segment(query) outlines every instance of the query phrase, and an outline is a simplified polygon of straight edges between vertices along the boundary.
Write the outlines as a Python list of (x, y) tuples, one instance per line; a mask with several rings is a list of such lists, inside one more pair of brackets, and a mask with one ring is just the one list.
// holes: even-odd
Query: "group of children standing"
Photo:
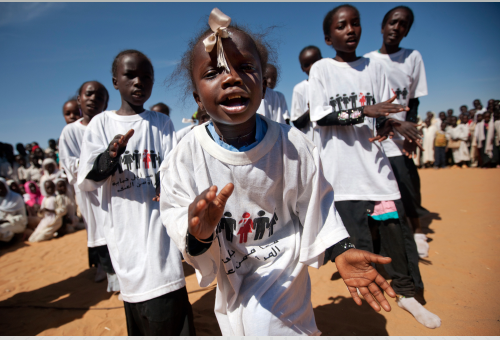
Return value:
[[(418, 302), (424, 287), (418, 266), (418, 258), (427, 256), (428, 246), (418, 219), (429, 212), (421, 206), (420, 182), (414, 162), (408, 157), (415, 153), (422, 139), (417, 127), (418, 97), (428, 94), (423, 61), (418, 51), (398, 47), (402, 39), (408, 34), (414, 20), (413, 11), (401, 5), (388, 12), (382, 21), (383, 47), (360, 58), (355, 52), (361, 36), (360, 14), (353, 5), (341, 5), (326, 14), (323, 24), (324, 41), (336, 51), (335, 58), (323, 58), (318, 47), (308, 46), (299, 53), (300, 66), (309, 78), (295, 86), (290, 116), (283, 95), (274, 90), (278, 69), (269, 63), (270, 53), (261, 37), (230, 23), (232, 19), (216, 8), (210, 13), (209, 28), (191, 41), (179, 68), (192, 92), (200, 114), (208, 115), (211, 120), (186, 130), (179, 139), (167, 114), (143, 108), (154, 87), (154, 68), (148, 57), (136, 49), (119, 52), (112, 64), (112, 84), (122, 97), (119, 110), (106, 110), (109, 94), (103, 85), (95, 81), (86, 82), (79, 88), (76, 104), (80, 116), (72, 105), (64, 105), (71, 123), (64, 128), (59, 143), (61, 165), (74, 188), (76, 199), (87, 225), (89, 254), (94, 252), (112, 284), (114, 275), (120, 290), (124, 301), (128, 335), (195, 335), (192, 310), (185, 286), (182, 258), (194, 268), (200, 285), (206, 287), (217, 279), (215, 312), (223, 335), (320, 335), (313, 314), (308, 266), (317, 268), (333, 260), (354, 301), (361, 306), (360, 293), (373, 309), (391, 311), (383, 290), (427, 328), (438, 328), (442, 321)], [(392, 279), (390, 286), (374, 267), (381, 265)], [(44, 188), (49, 196), (54, 190), (49, 183)], [(300, 131), (286, 124), (290, 119)]]

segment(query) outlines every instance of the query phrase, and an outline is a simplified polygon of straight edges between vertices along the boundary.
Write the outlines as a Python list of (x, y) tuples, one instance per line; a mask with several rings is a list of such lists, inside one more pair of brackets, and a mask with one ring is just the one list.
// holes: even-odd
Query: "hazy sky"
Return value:
[[(322, 29), (323, 15), (340, 3), (0, 3), (0, 72), (2, 80), (0, 84), (0, 141), (14, 144), (38, 141), (43, 148), (51, 137), (57, 140), (65, 123), (62, 114), (62, 105), (84, 81), (97, 80), (103, 83), (111, 94), (108, 109), (120, 108), (120, 95), (112, 86), (110, 69), (114, 56), (123, 49), (137, 49), (149, 56), (154, 65), (156, 82), (146, 108), (162, 100), (172, 108), (171, 117), (177, 130), (187, 125), (180, 123), (183, 117), (189, 118), (197, 108), (190, 96), (185, 103), (179, 102), (180, 92), (164, 87), (163, 82), (175, 68), (187, 46), (187, 41), (206, 25), (210, 11), (216, 6), (232, 18), (234, 22), (246, 25), (258, 32), (276, 24), (269, 38), (276, 43), (281, 69), (281, 79), (276, 89), (284, 94), (290, 107), (293, 86), (307, 77), (299, 67), (298, 52), (307, 45), (317, 45), (325, 57), (334, 57), (336, 52), (325, 44)], [(404, 3), (415, 12), (415, 24), (400, 46), (419, 50), (423, 57), (427, 75), (429, 95), (421, 98), (419, 112), (422, 117), (429, 110), (437, 112), (452, 108), (457, 112), (462, 103), (471, 107), (473, 99), (479, 98), (485, 105), (489, 98), (500, 98), (500, 3)], [(385, 3), (353, 3), (360, 11), (363, 31), (358, 49), (359, 55), (381, 48), (380, 24), (385, 13), (400, 3)]]

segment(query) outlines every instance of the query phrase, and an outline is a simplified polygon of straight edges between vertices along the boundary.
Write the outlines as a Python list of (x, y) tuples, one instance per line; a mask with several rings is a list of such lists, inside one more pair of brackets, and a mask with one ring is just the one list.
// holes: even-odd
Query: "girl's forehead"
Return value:
[(360, 17), (359, 16), (358, 12), (354, 9), (350, 7), (343, 7), (338, 10), (333, 16), (332, 21), (334, 22), (342, 20), (345, 20), (353, 18)]

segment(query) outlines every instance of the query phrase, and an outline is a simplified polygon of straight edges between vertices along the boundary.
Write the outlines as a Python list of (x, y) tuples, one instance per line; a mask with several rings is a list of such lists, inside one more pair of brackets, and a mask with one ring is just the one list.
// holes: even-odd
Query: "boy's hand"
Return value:
[(131, 129), (124, 135), (116, 135), (112, 141), (110, 142), (109, 153), (110, 157), (114, 158), (116, 157), (123, 152), (126, 147), (129, 140), (133, 135), (135, 130)]
[(188, 230), (191, 235), (198, 239), (206, 239), (210, 237), (215, 229), (223, 214), (226, 203), (228, 199), (231, 195), (234, 189), (234, 184), (228, 183), (217, 196), (217, 186), (212, 186), (204, 191), (198, 196), (194, 200), (188, 207)]
[[(411, 142), (407, 139), (405, 139), (403, 143), (403, 151), (402, 149), (403, 154), (411, 159), (412, 158), (416, 158), (417, 156), (416, 152), (417, 146), (423, 151), (425, 151), (421, 145), (416, 143), (417, 142)], [(421, 143), (421, 140), (418, 140), (419, 143)]]
[[(391, 258), (376, 255), (366, 251), (355, 249), (350, 249), (336, 257), (335, 262), (338, 270), (353, 298), (356, 304), (361, 305), (362, 303), (357, 291), (357, 288), (365, 299), (376, 312), (380, 311), (379, 303), (385, 311), (389, 312), (391, 308), (383, 293), (380, 289), (381, 288), (390, 296), (395, 298), (396, 294), (392, 288), (388, 283), (376, 270), (370, 263), (387, 264), (391, 262)], [(378, 303), (372, 298), (375, 297)]]
[(384, 102), (373, 105), (369, 105), (364, 107), (363, 113), (369, 117), (376, 118), (386, 116), (391, 113), (395, 113), (403, 111), (410, 111), (409, 107), (397, 104), (390, 104), (395, 100), (397, 96), (395, 94), (392, 98)]
[(377, 136), (368, 139), (371, 142), (377, 141), (381, 142), (389, 138), (393, 139), (392, 138), (394, 134), (392, 124), (391, 124), (388, 119), (383, 126), (379, 129), (377, 129)]

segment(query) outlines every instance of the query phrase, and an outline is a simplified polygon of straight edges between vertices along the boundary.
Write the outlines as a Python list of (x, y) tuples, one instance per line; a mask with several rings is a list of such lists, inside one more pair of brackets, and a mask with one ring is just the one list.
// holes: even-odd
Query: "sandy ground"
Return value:
[[(313, 291), (312, 298), (317, 324), (323, 335), (380, 335), (406, 336), (447, 335), (500, 335), (500, 295), (498, 288), (500, 281), (500, 169), (455, 169), (437, 170), (421, 170), (423, 205), (433, 213), (424, 222), (427, 226), (430, 239), (430, 258), (419, 263), (425, 286), (426, 307), (441, 317), (443, 326), (432, 331), (416, 322), (412, 316), (398, 307), (394, 300), (390, 301), (393, 311), (376, 313), (365, 303), (359, 308), (351, 299), (332, 262), (318, 270), (310, 268)], [(61, 238), (37, 244), (18, 242), (14, 245), (0, 246), (0, 335), (35, 335), (98, 336), (127, 335), (123, 305), (114, 294), (106, 293), (106, 282), (93, 283), (95, 269), (88, 269), (85, 230)], [(221, 335), (213, 310), (215, 295), (214, 286), (203, 290), (197, 284), (193, 269), (184, 265), (189, 296), (194, 309), (195, 324), (198, 335)]]

